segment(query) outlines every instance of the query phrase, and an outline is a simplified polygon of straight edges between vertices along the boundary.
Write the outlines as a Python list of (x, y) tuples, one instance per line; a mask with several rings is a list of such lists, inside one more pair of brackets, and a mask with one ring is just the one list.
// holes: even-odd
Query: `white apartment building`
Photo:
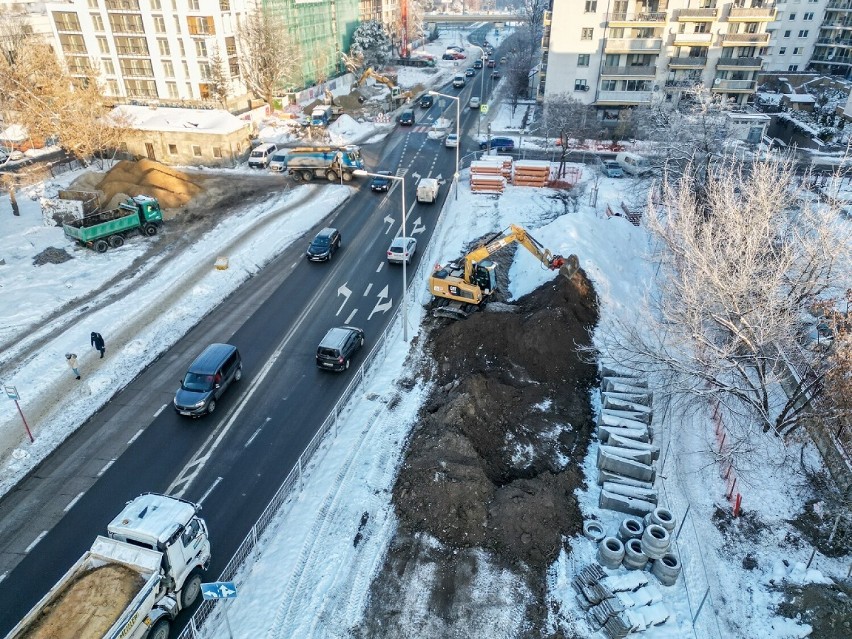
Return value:
[(546, 15), (539, 97), (566, 92), (582, 102), (600, 107), (604, 119), (617, 119), (620, 108), (675, 98), (687, 87), (701, 84), (737, 103), (744, 104), (753, 96), (757, 86), (757, 77), (771, 42), (767, 27), (776, 17), (775, 3), (759, 0), (553, 0), (552, 11)]
[(42, 36), (49, 40), (52, 36), (52, 31), (48, 14), (45, 8), (45, 3), (28, 0), (0, 0), (0, 14), (5, 22), (10, 25), (15, 24), (20, 24), (22, 32)]
[(80, 76), (95, 68), (99, 69), (109, 95), (130, 99), (155, 99), (167, 101), (202, 100), (210, 97), (210, 61), (216, 50), (231, 76), (231, 96), (245, 96), (246, 90), (240, 80), (236, 32), (238, 22), (250, 6), (251, 0), (69, 0), (46, 4), (59, 54), (64, 60), (71, 74)]
[(807, 69), (818, 41), (821, 37), (822, 23), (829, 0), (776, 0), (777, 13), (775, 21), (766, 26), (770, 36), (770, 44), (764, 57), (762, 71), (800, 73)]

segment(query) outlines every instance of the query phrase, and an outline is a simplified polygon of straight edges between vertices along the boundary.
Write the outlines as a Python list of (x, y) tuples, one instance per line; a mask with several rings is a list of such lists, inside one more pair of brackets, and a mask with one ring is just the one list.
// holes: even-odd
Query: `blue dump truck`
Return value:
[(327, 126), (333, 120), (333, 108), (329, 105), (322, 106), (318, 106), (313, 109), (311, 116), (311, 125), (323, 127)]
[(289, 175), (297, 181), (310, 181), (317, 177), (324, 177), (331, 182), (343, 180), (347, 182), (353, 180), (355, 170), (364, 170), (364, 164), (360, 149), (357, 145), (349, 145), (344, 147), (304, 147), (292, 149), (289, 154), (287, 167)]

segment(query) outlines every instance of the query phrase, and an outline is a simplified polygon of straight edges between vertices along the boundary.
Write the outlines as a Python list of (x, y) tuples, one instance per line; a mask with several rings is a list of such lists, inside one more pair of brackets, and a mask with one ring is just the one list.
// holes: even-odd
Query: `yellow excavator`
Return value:
[(496, 288), (496, 272), (497, 264), (487, 258), (501, 249), (513, 243), (518, 243), (535, 256), (543, 266), (551, 270), (559, 269), (561, 275), (570, 279), (579, 269), (579, 262), (577, 256), (572, 254), (565, 258), (560, 255), (554, 255), (524, 229), (511, 224), (507, 231), (499, 233), (481, 244), (465, 256), (463, 265), (454, 263), (436, 268), (429, 280), (430, 291), (434, 297), (434, 314), (443, 317), (464, 318), (479, 309)]
[(402, 102), (411, 99), (412, 95), (410, 91), (403, 91), (395, 83), (392, 79), (376, 72), (372, 67), (368, 67), (362, 74), (356, 84), (358, 87), (362, 86), (366, 79), (371, 78), (389, 88), (391, 93), (391, 99), (396, 103)]

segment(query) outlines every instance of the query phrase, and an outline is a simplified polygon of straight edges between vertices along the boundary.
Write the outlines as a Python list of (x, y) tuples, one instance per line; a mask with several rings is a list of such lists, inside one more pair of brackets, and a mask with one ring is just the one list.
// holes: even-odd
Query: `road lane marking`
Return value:
[(142, 434), (144, 429), (139, 429), (136, 433), (127, 443), (127, 445), (129, 445), (133, 444), (138, 437)]
[(167, 408), (168, 404), (165, 404), (159, 408), (155, 413), (153, 417), (155, 419)]
[(376, 269), (376, 273), (380, 273), (384, 267), (385, 265), (385, 261), (381, 261), (379, 264), (378, 268)]
[(86, 492), (81, 492), (64, 508), (64, 512), (68, 512), (78, 501), (85, 493)]
[(251, 435), (244, 445), (244, 448), (247, 448), (254, 440), (261, 431), (268, 423), (272, 419), (268, 416), (265, 420), (264, 424), (257, 428), (255, 432)]
[(201, 506), (205, 500), (216, 487), (222, 480), (221, 476), (216, 479), (212, 485), (197, 502)]
[(355, 308), (350, 314), (345, 321), (345, 325), (349, 325), (351, 321), (357, 313), (359, 309)]
[(45, 530), (40, 533), (30, 545), (25, 549), (24, 553), (27, 554), (47, 535), (48, 531)]
[(97, 474), (98, 477), (102, 476), (113, 464), (116, 460), (117, 459), (113, 458), (107, 463), (105, 465)]
[(369, 283), (365, 290), (363, 294), (363, 296), (368, 296), (369, 293), (373, 285), (372, 283), (373, 282)]

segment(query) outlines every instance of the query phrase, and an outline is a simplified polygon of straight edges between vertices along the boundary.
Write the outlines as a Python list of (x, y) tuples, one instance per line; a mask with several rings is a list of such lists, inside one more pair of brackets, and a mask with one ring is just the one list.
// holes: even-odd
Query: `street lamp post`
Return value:
[[(405, 176), (385, 175), (370, 172), (358, 169), (352, 172), (354, 175), (359, 176), (382, 177), (401, 182), (401, 208), (402, 216), (401, 227), (402, 237), (406, 238), (406, 217), (405, 194)], [(403, 338), (404, 342), (408, 343), (407, 324), (407, 260), (403, 258), (402, 265), (403, 293), (402, 298), (403, 332)]]
[[(486, 72), (486, 66), (487, 56), (483, 48), (477, 45), (473, 44), (470, 45), (480, 50), (481, 54), (480, 61), (481, 59), (482, 65), (480, 80), (480, 96), (481, 104), (485, 103), (484, 90), (484, 80)], [(477, 123), (477, 138), (480, 134), (481, 130), (481, 124), (482, 116), (480, 111)]]
[(454, 96), (434, 91), (429, 91), (429, 95), (445, 97), (456, 101), (456, 110), (457, 114), (456, 121), (456, 156), (454, 177), (455, 187), (455, 199), (458, 200), (459, 178), (459, 148), (461, 140), (460, 139), (460, 96)]

